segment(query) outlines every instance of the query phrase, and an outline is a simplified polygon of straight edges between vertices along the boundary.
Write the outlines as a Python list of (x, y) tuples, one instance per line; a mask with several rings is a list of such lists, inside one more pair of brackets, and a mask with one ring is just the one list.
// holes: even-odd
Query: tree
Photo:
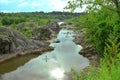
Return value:
[[(76, 8), (80, 8), (84, 5), (87, 5), (86, 10), (87, 10), (86, 12), (87, 14), (81, 17), (79, 23), (80, 25), (81, 26), (76, 28), (85, 28), (87, 33), (87, 36), (89, 36), (88, 42), (92, 43), (93, 47), (96, 51), (96, 52), (104, 54), (102, 53), (104, 53), (105, 43), (106, 42), (108, 37), (113, 31), (116, 32), (117, 35), (120, 35), (120, 27), (119, 29), (120, 23), (120, 0), (73, 0), (68, 2), (68, 7), (67, 5), (66, 9), (71, 9), (72, 11), (76, 9)], [(117, 39), (120, 40), (120, 37)]]
[(85, 5), (87, 5), (87, 9), (88, 11), (95, 10), (93, 11), (99, 10), (101, 10), (99, 9), (104, 7), (105, 8), (116, 12), (119, 18), (120, 21), (120, 0), (70, 0), (72, 1), (68, 1), (68, 6), (67, 4), (66, 9), (71, 9), (71, 11), (73, 11), (77, 8), (81, 8)]

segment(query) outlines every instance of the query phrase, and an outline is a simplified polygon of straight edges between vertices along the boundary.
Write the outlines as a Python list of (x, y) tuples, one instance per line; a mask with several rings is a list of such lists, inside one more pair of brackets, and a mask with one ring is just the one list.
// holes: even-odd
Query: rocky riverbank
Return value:
[[(8, 60), (17, 56), (28, 54), (33, 53), (37, 53), (37, 54), (39, 53), (40, 54), (45, 51), (53, 50), (53, 48), (48, 46), (50, 45), (47, 43), (46, 42), (46, 38), (47, 40), (52, 38), (52, 35), (55, 35), (55, 33), (59, 32), (60, 28), (58, 24), (56, 23), (58, 22), (53, 22), (55, 23), (51, 23), (44, 27), (39, 28), (34, 31), (33, 29), (33, 33), (36, 33), (34, 34), (33, 35), (33, 39), (28, 38), (23, 35), (20, 33), (14, 30), (8, 29), (10, 28), (0, 27), (0, 62), (2, 62)], [(43, 37), (44, 35), (44, 39)]]
[(86, 36), (85, 35), (85, 30), (83, 29), (84, 30), (75, 31), (75, 35), (76, 33), (75, 37), (74, 42), (77, 44), (82, 46), (84, 48), (78, 53), (89, 59), (90, 63), (90, 65), (94, 67), (94, 68), (98, 68), (99, 66), (100, 59), (101, 55), (97, 53), (93, 50), (92, 45), (85, 42), (88, 37)]
[(5, 62), (3, 61), (9, 60), (18, 56), (23, 56), (29, 54), (38, 54), (39, 55), (47, 51), (50, 51), (54, 49), (51, 47), (47, 47), (45, 48), (40, 48), (32, 50), (27, 50), (23, 52), (19, 53), (12, 53), (8, 54), (0, 55), (0, 62)]
[[(85, 35), (85, 30), (83, 29), (77, 31), (76, 29), (74, 32), (75, 33), (74, 40), (75, 43), (82, 46), (83, 49), (78, 53), (89, 59), (90, 63), (90, 65), (96, 68), (100, 67), (99, 66), (100, 59), (101, 55), (96, 53), (92, 48), (92, 45), (85, 42), (88, 37), (86, 36)], [(68, 26), (63, 25), (62, 27), (67, 29), (71, 29), (74, 30), (74, 29), (73, 25), (66, 25)], [(84, 69), (87, 70), (87, 68)]]

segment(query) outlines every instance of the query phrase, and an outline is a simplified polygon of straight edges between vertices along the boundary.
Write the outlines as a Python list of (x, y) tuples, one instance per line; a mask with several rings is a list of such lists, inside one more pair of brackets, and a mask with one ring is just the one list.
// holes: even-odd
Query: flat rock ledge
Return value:
[(50, 51), (55, 49), (52, 47), (47, 47), (45, 48), (41, 48), (35, 49), (27, 50), (21, 53), (16, 53), (8, 54), (0, 55), (0, 63), (14, 58), (18, 56), (23, 56), (29, 54), (33, 54), (40, 55), (44, 53), (45, 52)]

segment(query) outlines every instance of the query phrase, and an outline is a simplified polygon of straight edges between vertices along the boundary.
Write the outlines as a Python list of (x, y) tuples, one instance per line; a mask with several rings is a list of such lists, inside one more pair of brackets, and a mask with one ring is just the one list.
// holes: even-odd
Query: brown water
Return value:
[(37, 57), (39, 55), (33, 54), (29, 54), (24, 56), (19, 56), (10, 60), (0, 63), (0, 74), (4, 74), (4, 73), (12, 71), (23, 65), (31, 59)]
[[(64, 29), (60, 31), (57, 37), (60, 41), (60, 43), (52, 43), (51, 46), (55, 47), (54, 51), (48, 52), (33, 59), (32, 59), (23, 65), (17, 68), (17, 69), (10, 72), (6, 72), (5, 74), (1, 75), (1, 80), (71, 80), (71, 76), (69, 75), (71, 72), (71, 68), (76, 69), (74, 70), (78, 71), (84, 68), (89, 65), (89, 63), (88, 59), (87, 59), (77, 53), (81, 50), (82, 47), (78, 45), (77, 45), (72, 41), (73, 39), (74, 34), (65, 34), (68, 33), (74, 33), (70, 30), (64, 30)], [(17, 60), (16, 58), (15, 60)], [(19, 62), (18, 63), (19, 65)]]

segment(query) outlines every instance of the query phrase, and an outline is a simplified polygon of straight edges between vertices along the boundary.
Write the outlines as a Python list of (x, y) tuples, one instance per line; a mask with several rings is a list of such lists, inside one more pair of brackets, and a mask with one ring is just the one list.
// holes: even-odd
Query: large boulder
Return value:
[(36, 24), (32, 19), (31, 21), (23, 23), (19, 23), (16, 27), (16, 29), (22, 32), (23, 31), (27, 28), (25, 27), (29, 27), (31, 31), (38, 26)]
[(42, 40), (49, 39), (52, 32), (50, 31), (48, 27), (44, 27), (40, 28), (36, 28), (33, 32), (33, 39), (40, 40)]
[(59, 32), (60, 28), (60, 27), (57, 22), (53, 22), (51, 23), (50, 23), (46, 26), (34, 29), (33, 32), (33, 37), (34, 35), (33, 39), (42, 40), (49, 39), (55, 34)]
[(56, 22), (51, 22), (53, 23), (49, 23), (48, 26), (49, 28), (55, 32), (58, 32), (60, 29), (60, 27), (58, 23)]
[(20, 53), (26, 51), (24, 50), (35, 49), (42, 47), (45, 47), (47, 45), (45, 44), (44, 43), (40, 41), (36, 41), (31, 39), (29, 39), (18, 32), (14, 31), (10, 29), (1, 27), (0, 30), (0, 54), (11, 53), (16, 53), (14, 52)]

